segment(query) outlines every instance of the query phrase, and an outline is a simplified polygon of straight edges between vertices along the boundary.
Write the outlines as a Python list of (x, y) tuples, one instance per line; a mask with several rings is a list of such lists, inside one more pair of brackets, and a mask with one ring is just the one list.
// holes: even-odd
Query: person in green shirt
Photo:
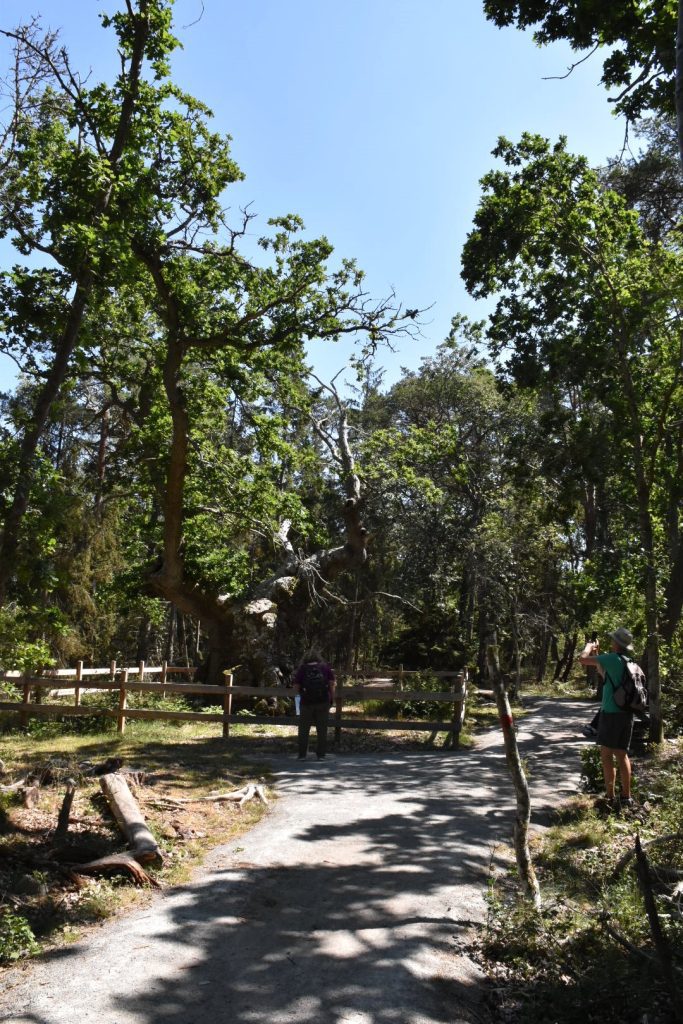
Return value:
[(616, 762), (619, 772), (621, 787), (619, 806), (628, 806), (632, 804), (631, 791), (631, 764), (628, 754), (633, 726), (633, 715), (620, 709), (614, 701), (614, 691), (620, 684), (624, 670), (623, 657), (629, 657), (633, 650), (633, 637), (629, 630), (620, 627), (610, 634), (611, 652), (606, 654), (599, 654), (597, 645), (589, 641), (578, 659), (583, 667), (596, 666), (604, 676), (601, 710), (596, 741), (600, 747), (606, 797), (610, 804), (615, 805)]

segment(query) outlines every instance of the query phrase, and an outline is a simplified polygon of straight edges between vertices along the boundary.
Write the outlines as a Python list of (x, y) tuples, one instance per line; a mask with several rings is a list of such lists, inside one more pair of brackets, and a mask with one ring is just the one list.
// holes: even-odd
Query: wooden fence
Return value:
[[(48, 670), (36, 676), (14, 672), (0, 673), (0, 687), (3, 680), (11, 681), (22, 690), (22, 701), (0, 700), (0, 711), (17, 712), (24, 727), (30, 717), (47, 717), (55, 715), (96, 715), (116, 719), (118, 733), (124, 734), (127, 719), (166, 720), (222, 723), (223, 738), (229, 738), (231, 724), (236, 722), (232, 707), (234, 696), (252, 696), (267, 699), (275, 697), (293, 698), (292, 688), (233, 685), (233, 672), (225, 671), (225, 686), (168, 680), (171, 675), (194, 675), (195, 669), (164, 664), (159, 667), (151, 667), (142, 662), (135, 668), (118, 669), (115, 662), (108, 668), (85, 668), (80, 661), (75, 669)], [(378, 670), (376, 675), (338, 682), (334, 713), (330, 723), (335, 729), (335, 738), (339, 739), (342, 729), (364, 729), (426, 731), (434, 736), (442, 731), (448, 733), (446, 740), (456, 746), (464, 718), (468, 676), (467, 672), (435, 672), (430, 674), (450, 688), (438, 691), (410, 690), (410, 677), (417, 674), (401, 667), (397, 670)], [(448, 721), (424, 721), (350, 717), (344, 714), (344, 706), (375, 701), (387, 702), (391, 700), (441, 703), (452, 706)], [(170, 711), (154, 708), (128, 708), (128, 696), (132, 693), (213, 697), (221, 712)], [(298, 720), (294, 715), (250, 715), (239, 719), (239, 724), (296, 727)], [(81, 693), (118, 690), (118, 709), (81, 705)], [(46, 691), (61, 696), (74, 692), (74, 703), (42, 703), (42, 693)], [(146, 682), (144, 676), (160, 675), (159, 682)]]

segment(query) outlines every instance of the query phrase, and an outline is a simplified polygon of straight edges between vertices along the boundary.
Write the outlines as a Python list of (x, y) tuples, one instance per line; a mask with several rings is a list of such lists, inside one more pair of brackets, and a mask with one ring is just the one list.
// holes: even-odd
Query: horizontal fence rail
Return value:
[[(134, 668), (117, 668), (115, 661), (109, 668), (85, 668), (80, 662), (75, 669), (47, 670), (38, 674), (11, 672), (0, 673), (0, 698), (3, 680), (17, 685), (24, 693), (21, 701), (0, 699), (0, 711), (19, 713), (22, 726), (27, 726), (29, 717), (72, 716), (94, 715), (116, 720), (118, 732), (123, 735), (128, 719), (222, 723), (223, 738), (229, 738), (231, 724), (237, 723), (232, 711), (233, 697), (242, 696), (293, 698), (293, 689), (286, 687), (265, 687), (234, 685), (232, 671), (224, 672), (225, 686), (168, 680), (169, 675), (194, 675), (195, 669), (184, 666), (147, 666), (143, 661)], [(456, 747), (464, 719), (468, 679), (468, 671), (428, 673), (444, 686), (450, 680), (452, 688), (435, 691), (410, 689), (410, 678), (421, 673), (401, 668), (397, 670), (380, 669), (337, 684), (335, 706), (330, 725), (334, 726), (336, 740), (344, 729), (399, 730), (449, 734)], [(453, 706), (449, 720), (424, 721), (350, 717), (344, 714), (344, 705), (393, 700), (405, 702), (441, 703)], [(128, 696), (133, 693), (213, 697), (222, 710), (218, 712), (173, 711), (154, 708), (128, 708)], [(297, 727), (298, 716), (250, 714), (239, 720), (239, 724)], [(79, 702), (82, 692), (118, 691), (118, 708), (84, 706)], [(53, 696), (67, 696), (73, 691), (74, 703), (42, 703), (42, 690)], [(144, 682), (144, 676), (160, 675), (160, 682)]]

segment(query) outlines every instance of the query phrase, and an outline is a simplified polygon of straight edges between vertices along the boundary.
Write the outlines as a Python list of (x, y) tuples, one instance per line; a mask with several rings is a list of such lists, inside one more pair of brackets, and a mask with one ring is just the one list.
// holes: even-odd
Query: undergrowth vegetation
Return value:
[[(670, 992), (665, 983), (660, 956), (654, 944), (635, 867), (634, 844), (638, 834), (650, 865), (658, 917), (672, 961), (675, 985), (683, 985), (683, 750), (679, 741), (637, 762), (635, 793), (639, 809), (634, 814), (602, 815), (589, 795), (579, 796), (560, 813), (553, 827), (535, 840), (534, 858), (543, 896), (542, 910), (538, 913), (519, 897), (511, 878), (491, 883), (489, 924), (477, 951), (495, 982), (497, 1019), (530, 1024), (586, 1024), (593, 1021), (605, 1024), (663, 1024), (673, 1019)], [(584, 783), (590, 790), (597, 748), (590, 747), (584, 758)]]

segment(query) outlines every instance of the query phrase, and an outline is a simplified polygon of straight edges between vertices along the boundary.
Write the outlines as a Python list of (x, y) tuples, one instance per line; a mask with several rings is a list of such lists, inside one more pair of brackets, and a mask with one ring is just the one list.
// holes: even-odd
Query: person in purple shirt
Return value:
[[(607, 654), (599, 654), (597, 644), (589, 642), (578, 659), (583, 667), (596, 666), (604, 675), (601, 709), (598, 725), (597, 743), (600, 747), (607, 802), (612, 806), (627, 807), (632, 806), (631, 789), (631, 764), (628, 754), (633, 728), (633, 714), (616, 706), (613, 693), (620, 685), (624, 670), (623, 658), (631, 655), (633, 651), (633, 637), (629, 630), (620, 627), (610, 634), (611, 652)], [(616, 777), (615, 760), (619, 771), (621, 787), (620, 799), (616, 801), (615, 790)]]
[(322, 760), (326, 757), (327, 734), (329, 710), (335, 699), (335, 674), (330, 665), (324, 661), (317, 650), (311, 650), (306, 654), (298, 668), (293, 680), (295, 688), (301, 699), (301, 703), (298, 730), (298, 759), (306, 759), (311, 726), (315, 725), (317, 742), (316, 747), (317, 759)]

